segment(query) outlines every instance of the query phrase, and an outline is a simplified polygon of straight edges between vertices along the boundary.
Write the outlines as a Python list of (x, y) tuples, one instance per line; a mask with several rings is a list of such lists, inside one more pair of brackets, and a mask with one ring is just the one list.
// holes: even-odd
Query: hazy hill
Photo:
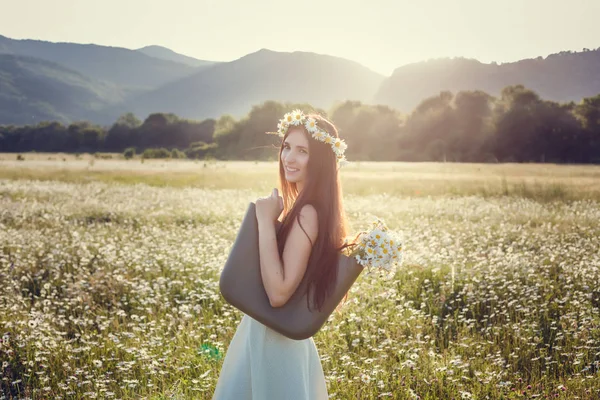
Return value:
[(504, 64), (485, 64), (476, 60), (461, 58), (432, 60), (398, 67), (387, 79), (356, 62), (336, 57), (306, 52), (277, 52), (264, 49), (230, 62), (214, 62), (199, 60), (179, 54), (161, 46), (150, 46), (135, 50), (89, 44), (55, 43), (36, 40), (13, 40), (0, 35), (0, 96), (3, 108), (0, 112), (0, 124), (15, 121), (37, 122), (44, 119), (55, 118), (59, 120), (89, 119), (93, 122), (112, 122), (121, 114), (131, 111), (143, 119), (151, 112), (171, 112), (186, 118), (199, 119), (230, 114), (238, 117), (246, 114), (253, 106), (267, 100), (305, 102), (327, 109), (337, 101), (350, 99), (364, 102), (386, 104), (408, 113), (424, 99), (446, 89), (454, 92), (479, 89), (496, 96), (508, 85), (521, 84), (536, 91), (542, 98), (563, 102), (595, 96), (600, 92), (600, 49), (577, 52), (566, 52)]
[(194, 67), (184, 64), (153, 57), (139, 51), (116, 47), (101, 46), (92, 44), (57, 43), (35, 40), (15, 40), (0, 35), (0, 53), (30, 56), (47, 60), (57, 63), (95, 79), (114, 83), (129, 89), (142, 90), (155, 88), (161, 85), (188, 75), (194, 71)]
[(396, 69), (391, 76), (383, 82), (375, 98), (376, 102), (387, 104), (406, 112), (410, 111), (425, 98), (437, 94), (444, 89), (455, 92), (468, 89), (472, 90), (479, 89), (497, 96), (504, 87), (515, 84), (522, 84), (526, 87), (535, 91), (543, 98), (561, 102), (578, 101), (585, 97), (590, 97), (600, 93), (600, 49), (581, 52), (563, 52), (551, 55), (545, 58), (527, 59), (516, 62), (500, 64), (485, 64), (473, 59), (458, 58), (450, 59), (439, 59), (410, 64)]
[(96, 81), (81, 74), (49, 61), (26, 56), (19, 56), (8, 54), (0, 54), (0, 124), (32, 124), (46, 120), (54, 120), (66, 123), (75, 120), (89, 120), (94, 121), (107, 120), (103, 111), (107, 106), (123, 100), (123, 94), (121, 90), (110, 84)]
[(350, 99), (370, 101), (384, 77), (355, 62), (332, 56), (303, 52), (276, 52), (264, 49), (230, 62), (220, 63), (133, 99), (123, 106), (122, 110), (130, 110), (141, 116), (156, 111), (172, 112), (187, 118), (218, 117), (226, 113), (238, 116), (246, 114), (253, 105), (269, 100), (301, 102), (309, 102), (315, 106), (329, 108), (335, 101)]
[(151, 45), (136, 50), (138, 51), (155, 58), (163, 59), (188, 65), (192, 67), (205, 67), (217, 63), (212, 61), (201, 60), (178, 53), (170, 49), (161, 46)]

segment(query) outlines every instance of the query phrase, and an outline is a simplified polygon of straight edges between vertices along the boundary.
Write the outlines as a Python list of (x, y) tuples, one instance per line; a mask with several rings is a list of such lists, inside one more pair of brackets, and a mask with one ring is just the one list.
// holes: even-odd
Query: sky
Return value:
[(410, 63), (445, 57), (468, 57), (484, 62), (508, 62), (566, 51), (580, 51), (584, 48), (595, 49), (600, 47), (600, 0), (409, 0), (309, 0), (303, 1), (273, 0), (55, 0), (0, 0), (0, 34), (15, 39), (33, 39), (57, 42), (91, 43), (135, 49), (148, 45), (161, 45), (183, 54), (205, 60), (230, 61), (264, 48), (276, 51), (305, 51), (341, 57), (356, 61), (381, 74), (390, 75), (395, 68)]

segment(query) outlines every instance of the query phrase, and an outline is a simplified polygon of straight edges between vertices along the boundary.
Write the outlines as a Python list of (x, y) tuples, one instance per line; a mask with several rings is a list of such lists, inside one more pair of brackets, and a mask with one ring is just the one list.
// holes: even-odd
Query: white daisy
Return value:
[(292, 113), (286, 113), (284, 116), (283, 121), (288, 122), (286, 123), (291, 124), (293, 121), (294, 120), (293, 115)]
[(278, 125), (278, 131), (280, 135), (280, 136), (284, 136), (287, 131), (289, 127), (289, 123), (282, 119)]
[(379, 247), (383, 243), (385, 235), (381, 229), (377, 228), (378, 229), (373, 230), (371, 235), (372, 239), (376, 241)]
[(306, 120), (305, 127), (308, 132), (314, 133), (318, 131), (317, 123), (315, 119), (313, 118), (309, 118)]
[(302, 123), (305, 119), (305, 117), (302, 111), (300, 110), (295, 110), (293, 111), (292, 112), (292, 120), (290, 123), (297, 126), (298, 125)]
[(312, 137), (317, 140), (319, 141), (323, 141), (325, 137), (325, 135), (322, 131), (318, 130), (312, 134)]
[(338, 138), (334, 138), (333, 142), (331, 145), (332, 148), (336, 156), (340, 156), (343, 154), (342, 145), (342, 141)]
[(347, 149), (347, 145), (343, 139), (341, 139), (337, 138), (334, 144), (337, 150), (341, 152), (342, 153)]

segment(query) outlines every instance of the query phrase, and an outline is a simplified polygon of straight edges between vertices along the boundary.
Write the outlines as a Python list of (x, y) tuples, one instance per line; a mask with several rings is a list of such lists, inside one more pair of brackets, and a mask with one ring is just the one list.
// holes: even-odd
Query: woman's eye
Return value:
[[(290, 150), (290, 146), (286, 144), (285, 143), (283, 148), (287, 150)], [(300, 152), (307, 154), (308, 152), (306, 150), (302, 149), (300, 149)]]

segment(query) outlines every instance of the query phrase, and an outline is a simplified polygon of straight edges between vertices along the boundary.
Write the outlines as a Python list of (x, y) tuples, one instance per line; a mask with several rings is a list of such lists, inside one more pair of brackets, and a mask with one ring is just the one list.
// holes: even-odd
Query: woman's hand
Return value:
[(283, 199), (280, 195), (279, 197), (277, 188), (274, 188), (270, 196), (260, 198), (255, 201), (256, 209), (256, 217), (259, 222), (275, 222), (283, 210), (284, 208)]

